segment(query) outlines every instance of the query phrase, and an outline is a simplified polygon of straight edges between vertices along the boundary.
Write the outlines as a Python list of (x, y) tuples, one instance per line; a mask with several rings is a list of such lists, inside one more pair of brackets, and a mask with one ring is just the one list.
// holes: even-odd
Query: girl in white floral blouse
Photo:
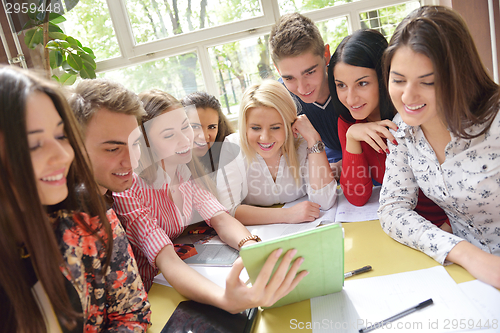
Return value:
[[(481, 62), (468, 28), (462, 18), (450, 8), (424, 6), (410, 13), (398, 26), (385, 53), (385, 71), (388, 76), (389, 93), (398, 112), (394, 120), (399, 129), (393, 133), (399, 145), (389, 143), (390, 151), (386, 163), (386, 169), (380, 200), (379, 216), (383, 229), (397, 241), (422, 251), (442, 264), (447, 260), (462, 266), (476, 278), (500, 289), (500, 117), (498, 110), (500, 103), (499, 88), (488, 75)], [(436, 227), (414, 211), (419, 186), (424, 194), (445, 210), (451, 223), (453, 233), (449, 233)]]

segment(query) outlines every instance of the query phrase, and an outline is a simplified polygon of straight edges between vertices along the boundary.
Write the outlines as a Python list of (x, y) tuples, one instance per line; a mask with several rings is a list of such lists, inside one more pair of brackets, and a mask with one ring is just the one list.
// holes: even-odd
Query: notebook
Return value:
[[(272, 307), (277, 307), (328, 294), (341, 291), (343, 287), (344, 277), (344, 238), (341, 224), (334, 223), (274, 239), (245, 246), (239, 252), (252, 283), (254, 283), (267, 258), (275, 249), (282, 248), (283, 252), (282, 257), (290, 249), (297, 249), (297, 253), (294, 259), (300, 257), (305, 259), (299, 270), (306, 270), (310, 273), (287, 295), (275, 303)], [(281, 262), (281, 257), (275, 267)]]

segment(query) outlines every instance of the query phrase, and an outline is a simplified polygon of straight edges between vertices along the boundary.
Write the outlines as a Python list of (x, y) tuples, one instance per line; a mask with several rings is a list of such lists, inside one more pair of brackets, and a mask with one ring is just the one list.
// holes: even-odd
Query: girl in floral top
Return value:
[[(498, 112), (500, 99), (499, 87), (489, 76), (482, 64), (471, 36), (463, 19), (450, 8), (435, 6), (430, 7), (424, 6), (410, 13), (396, 29), (385, 55), (385, 64), (389, 82), (389, 93), (399, 114), (393, 119), (399, 129), (393, 134), (399, 144), (388, 143), (390, 150), (386, 163), (386, 170), (380, 198), (379, 216), (383, 229), (397, 241), (422, 251), (442, 264), (447, 260), (462, 266), (476, 278), (500, 289), (500, 116)], [(414, 210), (419, 187), (432, 200), (446, 212), (454, 234), (445, 232), (431, 224)]]
[(125, 234), (113, 211), (105, 212), (105, 204), (99, 195), (83, 149), (83, 142), (72, 114), (58, 87), (27, 72), (10, 67), (1, 67), (0, 72), (0, 164), (0, 247), (1, 254), (0, 285), (0, 302), (5, 310), (0, 313), (1, 328), (8, 332), (46, 332), (60, 329), (64, 332), (144, 332), (150, 324), (149, 303)]

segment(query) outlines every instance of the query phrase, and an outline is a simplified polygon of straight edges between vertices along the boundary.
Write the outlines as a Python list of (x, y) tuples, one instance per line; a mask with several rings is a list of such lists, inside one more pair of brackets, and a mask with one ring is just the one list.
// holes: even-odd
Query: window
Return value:
[(64, 14), (65, 18), (67, 19), (64, 23), (64, 31), (71, 36), (75, 36), (79, 40), (86, 46), (90, 46), (94, 52), (97, 61), (121, 56), (120, 51), (107, 5), (105, 0), (89, 0), (87, 1), (81, 1), (72, 9)]
[(205, 90), (205, 86), (203, 80), (197, 54), (194, 52), (183, 54), (167, 58), (148, 62), (104, 73), (98, 74), (98, 77), (105, 78), (122, 83), (128, 88), (138, 93), (151, 89), (159, 89), (167, 92), (179, 99), (192, 92)]
[[(281, 14), (297, 12), (303, 13), (308, 11), (326, 8), (348, 3), (353, 2), (353, 0), (332, 0), (321, 1), (307, 0), (278, 0)], [(354, 0), (355, 2), (360, 0)]]
[(172, 36), (217, 26), (262, 15), (262, 9), (259, 0), (225, 0), (215, 1), (211, 0), (199, 1), (170, 1), (148, 0), (126, 0), (127, 9), (136, 44), (138, 44), (170, 37)]
[(336, 48), (343, 38), (349, 35), (348, 30), (348, 20), (346, 16), (342, 16), (344, 17), (340, 17), (325, 21), (317, 22), (317, 25), (319, 29), (323, 39), (326, 44), (329, 44), (332, 55)]
[(420, 7), (419, 1), (412, 1), (406, 3), (380, 8), (360, 13), (359, 17), (362, 28), (368, 28), (377, 30), (385, 36), (389, 40), (400, 21), (414, 9)]
[(269, 56), (268, 37), (276, 18), (285, 13), (298, 11), (315, 21), (332, 53), (343, 38), (357, 29), (367, 27), (378, 29), (389, 39), (397, 25), (411, 10), (430, 0), (413, 1), (395, 0), (198, 0), (183, 1), (162, 0), (90, 0), (81, 2), (68, 14), (68, 21), (72, 22), (72, 33), (88, 43), (95, 51), (98, 57), (97, 73), (99, 77), (106, 77), (117, 81), (137, 92), (153, 88), (163, 89), (178, 98), (196, 90), (203, 90), (219, 98), (225, 112), (236, 117), (243, 90), (267, 77), (277, 79), (278, 75)]
[(269, 35), (264, 35), (239, 41), (216, 46), (209, 48), (209, 53), (213, 71), (216, 77), (217, 86), (219, 90), (217, 95), (225, 112), (230, 115), (237, 115), (240, 101), (243, 93), (249, 86), (256, 84), (267, 78), (276, 79), (279, 77), (272, 63), (267, 45), (268, 45)]

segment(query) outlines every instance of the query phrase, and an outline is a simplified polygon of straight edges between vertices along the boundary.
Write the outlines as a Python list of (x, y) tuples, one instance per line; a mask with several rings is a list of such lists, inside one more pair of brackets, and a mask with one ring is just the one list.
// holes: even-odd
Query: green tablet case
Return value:
[(301, 257), (305, 259), (299, 270), (306, 270), (310, 273), (287, 295), (270, 307), (277, 307), (323, 295), (341, 291), (343, 287), (344, 277), (344, 244), (343, 231), (340, 224), (331, 224), (324, 226), (275, 239), (244, 246), (239, 252), (252, 283), (255, 283), (257, 277), (267, 258), (275, 249), (282, 248), (284, 253), (275, 266), (275, 270), (288, 249), (298, 249), (295, 258)]

